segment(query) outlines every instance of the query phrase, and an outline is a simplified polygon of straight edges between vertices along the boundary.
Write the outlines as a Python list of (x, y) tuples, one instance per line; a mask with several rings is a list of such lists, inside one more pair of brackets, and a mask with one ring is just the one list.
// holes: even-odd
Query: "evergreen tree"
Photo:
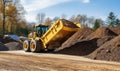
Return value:
[(118, 19), (116, 19), (116, 26), (120, 26), (120, 20)]
[(94, 24), (93, 29), (95, 30), (100, 27), (100, 19), (96, 19)]
[(113, 12), (110, 12), (108, 17), (107, 22), (109, 27), (114, 27), (116, 24), (116, 17)]

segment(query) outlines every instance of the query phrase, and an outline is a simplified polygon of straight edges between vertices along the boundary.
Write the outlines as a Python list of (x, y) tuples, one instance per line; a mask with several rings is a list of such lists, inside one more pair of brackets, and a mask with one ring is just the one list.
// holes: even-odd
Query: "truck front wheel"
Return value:
[(30, 52), (30, 41), (29, 40), (25, 40), (23, 43), (23, 48), (25, 51), (26, 52)]
[(40, 52), (40, 46), (41, 42), (40, 44), (39, 40), (31, 40), (30, 44), (30, 48), (31, 52)]

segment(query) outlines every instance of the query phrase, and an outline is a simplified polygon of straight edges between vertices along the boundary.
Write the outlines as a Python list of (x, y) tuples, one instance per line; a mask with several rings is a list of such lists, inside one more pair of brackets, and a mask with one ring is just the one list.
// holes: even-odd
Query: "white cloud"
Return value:
[(89, 0), (82, 0), (83, 3), (89, 3), (91, 1)]
[(37, 11), (51, 6), (65, 2), (68, 2), (72, 0), (21, 0), (22, 3), (24, 7), (27, 12), (27, 15), (25, 16), (28, 22), (29, 21), (30, 22), (35, 21), (35, 15), (37, 14), (35, 14)]
[(63, 2), (67, 2), (71, 0), (28, 0), (30, 1), (26, 0), (22, 0), (22, 2), (24, 6), (27, 10), (27, 11), (31, 12), (29, 11), (35, 11), (39, 9), (39, 10), (45, 8), (58, 4)]
[(89, 0), (21, 0), (22, 3), (24, 7), (27, 12), (27, 15), (25, 16), (27, 21), (31, 22), (34, 21), (35, 21), (35, 17), (39, 10), (49, 7), (55, 5), (66, 2), (75, 1), (82, 1), (84, 3), (89, 3)]

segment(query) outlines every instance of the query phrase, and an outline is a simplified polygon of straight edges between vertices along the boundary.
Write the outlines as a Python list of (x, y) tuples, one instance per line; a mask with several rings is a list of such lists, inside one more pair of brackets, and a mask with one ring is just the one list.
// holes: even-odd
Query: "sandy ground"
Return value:
[(76, 56), (64, 55), (58, 54), (42, 53), (27, 53), (23, 51), (7, 51), (3, 52), (0, 52), (0, 71), (120, 71), (120, 63), (116, 62), (110, 62), (97, 60), (93, 60), (82, 57)]

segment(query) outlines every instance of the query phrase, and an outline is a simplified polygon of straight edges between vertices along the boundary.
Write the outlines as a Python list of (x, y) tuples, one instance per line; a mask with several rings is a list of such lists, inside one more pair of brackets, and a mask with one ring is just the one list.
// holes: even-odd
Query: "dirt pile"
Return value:
[(108, 28), (104, 27), (101, 27), (99, 28), (89, 36), (86, 38), (90, 39), (99, 38), (110, 37), (108, 36), (113, 37), (118, 35), (112, 31)]
[(118, 27), (110, 27), (111, 30), (117, 34), (120, 35), (120, 26), (116, 26)]
[(81, 41), (82, 39), (86, 39), (87, 36), (93, 32), (93, 30), (87, 27), (83, 27), (82, 29), (77, 32), (73, 35), (61, 45), (62, 46), (57, 49), (54, 51), (58, 51), (71, 46), (72, 45), (73, 45), (77, 42)]
[(23, 43), (15, 42), (11, 42), (4, 45), (10, 50), (22, 50), (23, 49), (22, 44)]
[[(110, 40), (116, 36), (118, 35), (116, 34), (109, 29), (104, 27), (101, 27), (99, 28), (94, 32), (91, 34), (90, 35), (89, 31), (86, 31), (87, 35), (86, 39), (81, 39), (81, 38), (82, 35), (78, 35), (80, 36), (79, 38), (77, 34), (76, 36), (74, 36), (75, 34), (73, 36), (75, 37), (71, 37), (71, 39), (73, 41), (70, 42), (69, 43), (70, 40), (67, 40), (67, 44), (69, 44), (70, 46), (59, 51), (57, 52), (63, 54), (78, 55), (83, 55), (81, 56), (86, 55), (87, 55), (93, 52), (94, 51), (106, 42)], [(73, 44), (73, 46), (71, 42), (74, 42), (76, 44)], [(81, 40), (79, 40), (78, 41), (74, 39), (79, 39)], [(84, 32), (85, 32), (85, 30), (81, 31)], [(78, 33), (81, 34), (81, 32)]]
[[(90, 41), (86, 40), (78, 42), (73, 45), (71, 45), (71, 46), (58, 51), (57, 53), (63, 54), (74, 55), (78, 55), (82, 56), (87, 55), (92, 52), (97, 48), (96, 43), (93, 42), (96, 42), (97, 39), (93, 39), (95, 40), (88, 40)], [(91, 47), (91, 45), (92, 45), (92, 46)]]
[(114, 61), (119, 61), (120, 63), (120, 35), (118, 36), (113, 39), (109, 41), (104, 44), (99, 48), (87, 57), (89, 57), (89, 58), (101, 60)]
[(78, 28), (74, 23), (64, 19), (61, 19), (61, 21), (62, 21), (64, 26), (70, 27), (73, 28)]
[(92, 40), (93, 39), (97, 39), (96, 43), (97, 45), (97, 47), (99, 47), (108, 41), (112, 39), (117, 36), (119, 36), (117, 34), (112, 31), (108, 28), (104, 27), (101, 27), (99, 28), (94, 32), (87, 37), (87, 39)]

